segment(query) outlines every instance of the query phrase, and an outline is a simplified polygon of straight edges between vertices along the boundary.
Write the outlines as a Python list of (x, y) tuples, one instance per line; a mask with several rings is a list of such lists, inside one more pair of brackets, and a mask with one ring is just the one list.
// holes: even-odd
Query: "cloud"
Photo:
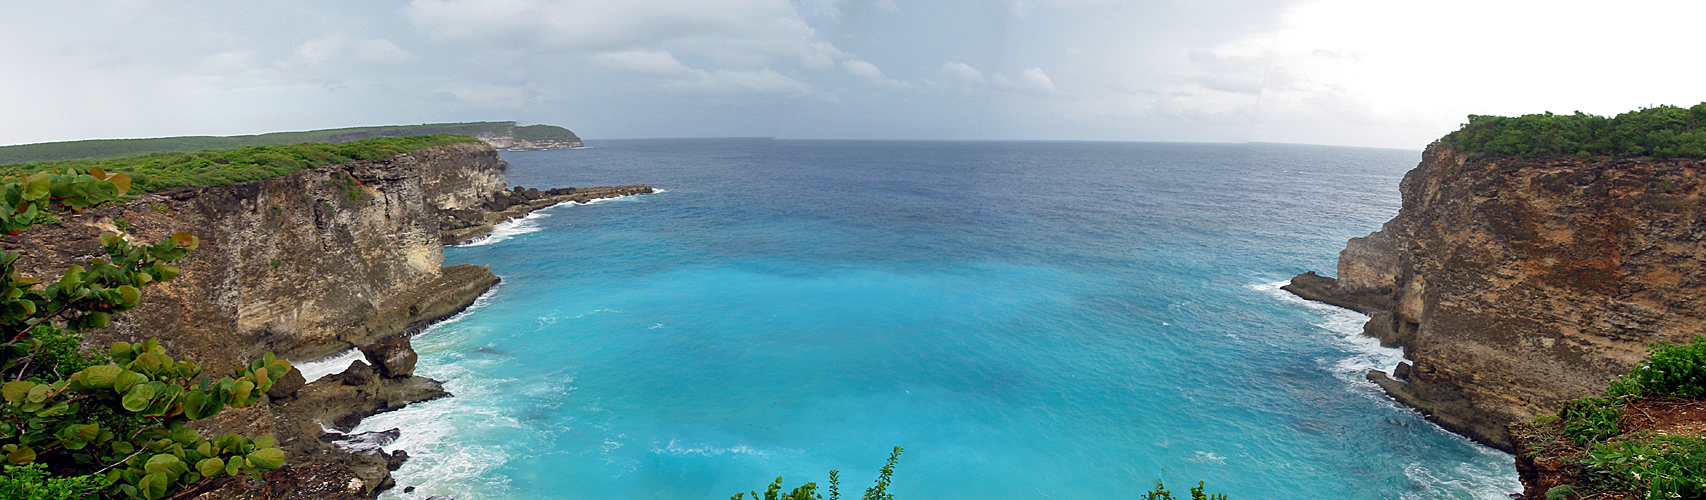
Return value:
[(996, 88), (1016, 92), (1040, 95), (1058, 96), (1063, 94), (1041, 68), (1031, 68), (1021, 72), (1015, 79), (1010, 79), (999, 73), (995, 74), (992, 80)]
[(597, 54), (590, 61), (592, 65), (625, 73), (658, 79), (661, 87), (682, 95), (719, 96), (754, 95), (781, 96), (795, 96), (808, 94), (811, 90), (810, 85), (793, 77), (771, 69), (749, 70), (718, 69), (710, 71), (691, 68), (666, 51), (649, 51), (636, 50)]
[(665, 86), (682, 94), (706, 96), (763, 95), (776, 96), (802, 96), (810, 93), (811, 89), (809, 85), (790, 76), (768, 69), (753, 71), (737, 71), (721, 69), (709, 72), (701, 70), (696, 71), (696, 78), (669, 82)]
[(390, 40), (382, 38), (361, 39), (340, 35), (328, 35), (300, 44), (297, 49), (297, 56), (302, 62), (319, 63), (348, 61), (365, 62), (399, 62), (419, 59), (414, 54), (402, 49)]
[[(495, 50), (525, 50), (538, 53), (618, 52), (632, 50), (668, 50), (677, 54), (692, 53), (725, 65), (738, 65), (755, 68), (786, 61), (811, 67), (827, 67), (846, 54), (818, 36), (797, 4), (789, 0), (634, 0), (618, 2), (587, 0), (413, 0), (403, 11), (412, 24), (434, 37), (476, 44)], [(819, 11), (822, 3), (813, 3), (808, 10)]]
[(842, 62), (842, 67), (850, 73), (863, 77), (876, 80), (881, 80), (885, 78), (883, 72), (873, 64), (865, 61), (857, 60), (847, 60)]
[(655, 51), (633, 50), (598, 54), (590, 60), (593, 65), (628, 73), (658, 77), (677, 78), (692, 78), (698, 73), (676, 59), (668, 51)]
[(982, 84), (985, 80), (984, 74), (980, 71), (967, 64), (956, 62), (949, 62), (944, 64), (941, 70), (943, 75), (950, 78), (964, 83), (973, 84)]

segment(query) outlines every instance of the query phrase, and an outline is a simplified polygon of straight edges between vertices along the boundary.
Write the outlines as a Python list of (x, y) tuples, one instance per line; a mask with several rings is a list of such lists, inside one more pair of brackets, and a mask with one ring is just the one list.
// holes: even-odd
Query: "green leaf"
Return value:
[(121, 367), (114, 365), (100, 365), (86, 368), (82, 371), (81, 379), (83, 383), (91, 387), (102, 388), (112, 388), (120, 375), (124, 371)]
[(52, 175), (47, 172), (38, 172), (29, 176), (25, 179), (23, 192), (21, 194), (22, 199), (27, 200), (37, 200), (49, 195), (51, 187), (51, 181)]
[(149, 404), (155, 393), (154, 387), (147, 384), (137, 384), (122, 398), (122, 406), (127, 410), (134, 412), (140, 412), (148, 408)]
[(40, 418), (52, 417), (72, 413), (72, 409), (70, 403), (61, 403), (36, 414)]
[(6, 402), (15, 403), (22, 402), (36, 384), (28, 381), (14, 381), (12, 382), (7, 382), (0, 386), (0, 390)]
[(281, 449), (268, 447), (256, 450), (248, 456), (248, 460), (253, 468), (264, 470), (270, 470), (275, 469), (282, 465), (285, 459), (285, 454)]
[(181, 464), (181, 460), (174, 455), (161, 453), (161, 454), (152, 455), (146, 463), (143, 469), (147, 472), (173, 472), (173, 464)]
[(92, 423), (75, 427), (75, 432), (78, 438), (88, 441), (95, 441), (100, 435), (100, 426), (96, 423)]
[(217, 457), (208, 458), (198, 462), (196, 469), (203, 476), (209, 478), (217, 477), (225, 470), (225, 464), (223, 460)]
[(135, 360), (128, 367), (149, 374), (153, 374), (159, 371), (163, 364), (163, 362), (157, 354), (145, 352), (136, 356)]
[(115, 380), (114, 389), (116, 393), (123, 394), (128, 392), (135, 386), (142, 384), (148, 381), (147, 377), (141, 374), (127, 370), (122, 370)]
[(178, 232), (171, 235), (170, 241), (178, 246), (192, 250), (196, 249), (199, 245), (199, 238), (186, 232)]
[(275, 437), (269, 434), (266, 434), (253, 439), (253, 444), (258, 448), (271, 448), (275, 446), (276, 442)]
[(164, 472), (152, 472), (141, 478), (141, 480), (135, 486), (146, 500), (155, 500), (164, 497), (171, 481), (168, 473)]
[(178, 443), (188, 445), (200, 440), (200, 436), (195, 429), (185, 427), (171, 431), (169, 438)]
[(200, 390), (191, 390), (184, 396), (184, 413), (186, 417), (191, 420), (198, 420), (211, 415), (203, 410), (209, 402), (208, 394)]
[(30, 403), (44, 403), (53, 391), (51, 386), (43, 384), (37, 384), (30, 388), (27, 395), (25, 396), (25, 400)]
[(140, 302), (140, 290), (133, 286), (127, 285), (122, 285), (117, 288), (120, 298), (126, 306), (134, 306)]
[(247, 379), (237, 381), (231, 393), (232, 397), (231, 402), (232, 407), (240, 408), (247, 407), (250, 401), (250, 397), (255, 387), (254, 383)]
[(6, 458), (7, 463), (14, 465), (22, 465), (32, 463), (36, 458), (36, 452), (32, 449), (26, 446), (20, 446), (9, 453)]

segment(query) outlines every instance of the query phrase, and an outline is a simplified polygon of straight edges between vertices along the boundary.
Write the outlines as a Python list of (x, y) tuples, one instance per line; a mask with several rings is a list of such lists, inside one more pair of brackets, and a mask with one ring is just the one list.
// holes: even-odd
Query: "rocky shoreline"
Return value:
[(497, 224), (524, 217), (534, 211), (569, 202), (587, 203), (593, 200), (652, 193), (656, 191), (651, 186), (643, 184), (581, 188), (556, 188), (543, 190), (518, 186), (510, 190), (496, 192), (492, 198), (477, 209), (471, 209), (441, 212), (439, 223), (441, 230), (441, 242), (446, 245), (460, 244), (489, 235)]
[(500, 281), (484, 266), (443, 266), (443, 245), (487, 234), (493, 225), (554, 204), (653, 192), (645, 185), (597, 188), (505, 189), (505, 162), (489, 144), (472, 143), (423, 149), (388, 159), (322, 167), (265, 180), (146, 195), (127, 203), (62, 216), (63, 222), (0, 240), (0, 248), (25, 254), (20, 271), (27, 275), (51, 275), (102, 254), (96, 236), (103, 231), (119, 233), (134, 241), (157, 242), (177, 230), (199, 235), (202, 247), (180, 262), (182, 276), (146, 290), (142, 305), (115, 318), (111, 326), (86, 333), (86, 347), (156, 337), (175, 355), (208, 367), (233, 366), (272, 352), (288, 360), (313, 360), (358, 347), (365, 356), (342, 372), (310, 383), (295, 369), (255, 404), (192, 423), (203, 434), (273, 435), (289, 457), (284, 467), (267, 473), (261, 481), (230, 477), (202, 483), (178, 498), (371, 498), (394, 484), (389, 474), (408, 458), (406, 452), (385, 453), (380, 448), (401, 431), (346, 436), (364, 417), (451, 395), (436, 381), (413, 375), (414, 353), (407, 339), (429, 325), (460, 313)]

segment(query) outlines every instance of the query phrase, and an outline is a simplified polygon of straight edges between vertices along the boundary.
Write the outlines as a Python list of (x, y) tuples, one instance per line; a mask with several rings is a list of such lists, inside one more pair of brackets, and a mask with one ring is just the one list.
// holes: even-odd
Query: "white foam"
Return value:
[(367, 417), (352, 432), (367, 432), (395, 428), (405, 429), (397, 440), (383, 447), (387, 451), (406, 450), (411, 458), (393, 474), (399, 486), (380, 497), (400, 500), (402, 487), (413, 486), (417, 489), (405, 498), (422, 498), (438, 495), (460, 498), (501, 498), (509, 480), (491, 472), (515, 458), (504, 445), (478, 445), (452, 438), (453, 434), (484, 430), (502, 433), (524, 427), (518, 420), (499, 409), (474, 406), (469, 404), (499, 391), (516, 380), (474, 377), (468, 369), (451, 364), (436, 367), (428, 376), (444, 381), (445, 388), (457, 396), (407, 406), (403, 409)]
[[(626, 201), (641, 195), (637, 194), (605, 198), (592, 199), (584, 203), (572, 201), (566, 201), (536, 210), (521, 218), (508, 221), (495, 225), (490, 234), (455, 246), (466, 247), (482, 246), (501, 242), (519, 235), (536, 232), (542, 229), (538, 224), (538, 219), (551, 216), (547, 211), (563, 206), (588, 205), (611, 201)], [(653, 193), (663, 193), (667, 190), (654, 188)]]
[(1523, 490), (1523, 486), (1517, 477), (1499, 468), (1476, 464), (1498, 463), (1490, 459), (1464, 462), (1454, 466), (1443, 474), (1438, 474), (1419, 464), (1413, 464), (1405, 468), (1404, 475), (1416, 486), (1415, 491), (1401, 493), (1399, 499), (1416, 500), (1439, 498), (1473, 498), (1481, 500), (1504, 500)]
[(1216, 453), (1201, 451), (1200, 450), (1195, 452), (1195, 457), (1188, 459), (1189, 460), (1196, 463), (1209, 463), (1219, 465), (1224, 465), (1226, 458), (1215, 454)]
[(392, 475), (400, 486), (389, 491), (380, 498), (399, 499), (404, 485), (417, 488), (408, 498), (422, 498), (439, 495), (461, 498), (502, 497), (491, 493), (503, 491), (509, 480), (491, 472), (502, 466), (512, 458), (503, 446), (480, 445), (449, 438), (451, 434), (468, 429), (459, 429), (458, 425), (472, 424), (482, 427), (516, 427), (514, 420), (503, 415), (461, 405), (451, 398), (425, 403), (418, 403), (401, 410), (368, 417), (355, 431), (364, 432), (374, 429), (402, 428), (406, 430), (398, 439), (384, 447), (388, 452), (400, 449), (409, 451), (410, 459)]
[(654, 446), (650, 451), (655, 454), (676, 455), (698, 454), (704, 456), (719, 456), (727, 454), (742, 454), (760, 457), (767, 457), (770, 453), (743, 445), (721, 448), (709, 445), (683, 445), (673, 438), (663, 447)]
[(1338, 378), (1354, 384), (1369, 384), (1364, 375), (1370, 370), (1377, 370), (1390, 375), (1399, 362), (1404, 361), (1402, 349), (1382, 347), (1379, 340), (1363, 334), (1363, 327), (1368, 320), (1368, 316), (1348, 309), (1303, 299), (1280, 288), (1290, 281), (1281, 281), (1271, 283), (1248, 285), (1251, 289), (1267, 293), (1281, 302), (1302, 306), (1319, 316), (1319, 320), (1310, 323), (1336, 336), (1337, 347), (1349, 353), (1349, 357), (1323, 361)]
[[(352, 348), (317, 360), (303, 362), (291, 361), (292, 366), (301, 371), (305, 379), (305, 383), (311, 383), (328, 375), (340, 373), (349, 367), (350, 363), (356, 360), (364, 359), (364, 355), (356, 348)], [(459, 322), (473, 311), (483, 307), (491, 302), (491, 298), (502, 285), (501, 281), (476, 298), (467, 308), (458, 314), (435, 323), (416, 336), (425, 335), (447, 325)]]
[(490, 234), (456, 246), (470, 247), (487, 245), (507, 240), (515, 236), (536, 232), (542, 229), (537, 225), (540, 219), (552, 216), (543, 210), (537, 210), (521, 218), (508, 221), (495, 225)]
[[(1282, 302), (1303, 306), (1322, 318), (1311, 324), (1336, 335), (1340, 348), (1350, 353), (1349, 357), (1321, 361), (1339, 378), (1355, 385), (1375, 386), (1364, 377), (1368, 370), (1379, 370), (1390, 376), (1397, 363), (1404, 360), (1402, 349), (1381, 347), (1377, 339), (1363, 335), (1362, 327), (1369, 317), (1344, 308), (1302, 299), (1280, 288), (1290, 282), (1281, 282), (1251, 285), (1251, 289), (1268, 293)], [(1500, 451), (1475, 444), (1476, 451), (1484, 458), (1457, 463), (1451, 470), (1437, 473), (1418, 463), (1407, 466), (1403, 473), (1420, 489), (1400, 494), (1401, 499), (1446, 498), (1508, 499), (1512, 493), (1523, 490), (1520, 481), (1504, 464), (1509, 464), (1509, 456)], [(1379, 400), (1397, 410), (1413, 412), (1375, 389), (1367, 392), (1371, 395), (1380, 394)], [(1430, 422), (1434, 428), (1464, 442), (1473, 443), (1467, 438), (1447, 431)]]
[(363, 359), (363, 355), (358, 349), (352, 348), (347, 350), (318, 360), (306, 362), (292, 362), (292, 366), (301, 371), (307, 383), (311, 383), (328, 375), (339, 373), (348, 368), (352, 361)]

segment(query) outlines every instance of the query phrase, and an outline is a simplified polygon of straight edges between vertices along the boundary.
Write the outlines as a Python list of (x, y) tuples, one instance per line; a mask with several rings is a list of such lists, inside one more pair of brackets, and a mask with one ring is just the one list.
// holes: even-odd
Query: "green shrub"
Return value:
[(1589, 453), (1586, 465), (1591, 469), (1629, 482), (1648, 499), (1706, 498), (1706, 436), (1677, 437), (1658, 435), (1644, 435), (1632, 439), (1620, 440), (1597, 444)]
[[(1191, 487), (1189, 491), (1191, 500), (1227, 500), (1227, 495), (1223, 493), (1211, 494), (1205, 494), (1204, 489), (1204, 483), (1199, 481), (1198, 485)], [(1145, 494), (1144, 500), (1176, 500), (1170, 491), (1165, 488), (1163, 482), (1158, 480), (1156, 484), (1155, 489)]]
[(37, 463), (20, 466), (4, 466), (4, 474), (0, 476), (0, 500), (74, 500), (84, 498), (100, 489), (102, 482), (102, 476), (94, 474), (66, 477), (51, 477), (47, 474), (45, 465)]
[[(1700, 398), (1706, 395), (1706, 337), (1697, 337), (1694, 343), (1681, 345), (1659, 343), (1650, 347), (1649, 356), (1642, 366), (1613, 382), (1605, 392), (1605, 398), (1583, 398), (1567, 402), (1556, 417), (1534, 419), (1529, 425), (1530, 429), (1551, 426), (1585, 451), (1581, 462), (1589, 491), (1613, 490), (1634, 492), (1647, 499), (1706, 498), (1706, 436), (1670, 436), (1645, 432), (1623, 433), (1619, 425), (1625, 414), (1624, 403), (1645, 397)], [(1575, 485), (1565, 485), (1548, 490), (1547, 498), (1567, 498), (1582, 491)]]
[(1706, 102), (1689, 108), (1661, 106), (1628, 112), (1609, 118), (1577, 112), (1569, 115), (1537, 114), (1510, 117), (1471, 115), (1468, 123), (1440, 140), (1460, 151), (1524, 157), (1592, 156), (1597, 155), (1669, 158), (1677, 157), (1706, 158)]
[[(816, 494), (818, 486), (810, 481), (783, 494), (782, 489), (783, 478), (779, 477), (768, 486), (766, 491), (762, 496), (756, 492), (750, 492), (753, 500), (822, 500), (823, 496)], [(895, 446), (885, 464), (880, 470), (874, 485), (867, 488), (861, 500), (894, 500), (894, 495), (887, 492), (899, 456), (903, 451), (903, 447)], [(829, 486), (830, 500), (839, 500), (839, 470), (830, 470), (829, 475)], [(729, 500), (743, 500), (748, 493), (738, 493)]]
[(1566, 403), (1559, 413), (1559, 417), (1563, 424), (1564, 435), (1579, 445), (1585, 446), (1589, 444), (1613, 437), (1621, 433), (1619, 426), (1624, 414), (1621, 404), (1614, 400), (1594, 398), (1583, 398)]
[[(95, 167), (113, 172), (127, 172), (138, 191), (145, 193), (215, 185), (226, 185), (281, 176), (305, 169), (364, 160), (369, 161), (385, 159), (427, 147), (476, 142), (471, 136), (430, 135), (373, 139), (340, 144), (310, 143), (275, 146), (261, 146), (224, 150), (213, 150), (190, 153), (158, 153), (124, 158), (0, 165), (0, 175), (12, 175), (47, 171), (62, 172), (70, 169), (83, 172)], [(346, 191), (346, 196), (357, 197)]]
[[(240, 474), (252, 475), (281, 466), (285, 456), (268, 435), (253, 440), (234, 434), (208, 440), (183, 424), (211, 416), (225, 408), (248, 406), (291, 369), (289, 363), (268, 356), (216, 381), (193, 363), (173, 360), (154, 339), (139, 345), (114, 343), (105, 355), (80, 352), (77, 331), (107, 326), (112, 315), (138, 306), (142, 287), (176, 278), (180, 270), (169, 263), (183, 258), (200, 245), (197, 237), (181, 232), (155, 245), (135, 246), (112, 232), (99, 235), (105, 257), (90, 259), (88, 268), (75, 264), (51, 283), (19, 273), (20, 254), (0, 251), (0, 371), (0, 462), (13, 466), (5, 470), (3, 494), (26, 498), (60, 498), (83, 490), (92, 476), (104, 496), (155, 500), (203, 479)], [(132, 184), (127, 176), (92, 168), (19, 175), (17, 181), (0, 186), (0, 226), (14, 235), (27, 230), (45, 214), (59, 209), (81, 210), (120, 198)], [(44, 477), (46, 470), (65, 472), (65, 477)]]
[(1697, 336), (1695, 343), (1679, 345), (1659, 343), (1649, 348), (1649, 356), (1642, 366), (1614, 382), (1607, 392), (1608, 396), (1616, 397), (1627, 396), (1639, 397), (1647, 395), (1678, 397), (1697, 397), (1706, 396), (1706, 336)]

